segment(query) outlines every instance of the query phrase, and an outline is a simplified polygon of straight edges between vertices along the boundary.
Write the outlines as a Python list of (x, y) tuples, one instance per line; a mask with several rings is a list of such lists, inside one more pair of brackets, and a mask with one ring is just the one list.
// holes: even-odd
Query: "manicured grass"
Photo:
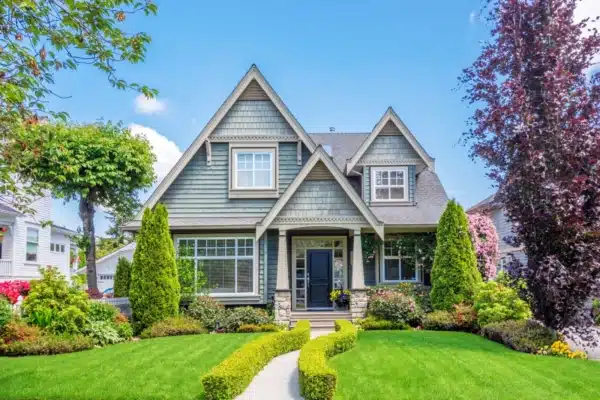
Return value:
[(600, 362), (571, 360), (553, 357), (529, 355), (510, 350), (501, 345), (474, 335), (451, 332), (403, 331), (360, 332), (357, 347), (330, 360), (330, 365), (338, 371), (339, 381), (335, 399), (355, 400), (396, 399), (470, 399), (503, 400), (546, 399), (600, 399)]
[(94, 400), (165, 399), (174, 400), (203, 399), (200, 377), (243, 344), (257, 338), (261, 334), (227, 334), (209, 335), (208, 334), (151, 339), (138, 342), (120, 344), (104, 348), (75, 353), (52, 356), (35, 356), (20, 358), (0, 358), (0, 399), (27, 399)]

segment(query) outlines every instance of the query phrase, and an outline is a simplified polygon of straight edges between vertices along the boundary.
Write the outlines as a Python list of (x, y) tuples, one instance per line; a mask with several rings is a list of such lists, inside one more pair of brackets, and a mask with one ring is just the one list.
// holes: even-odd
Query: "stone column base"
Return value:
[(284, 323), (289, 324), (291, 319), (291, 305), (292, 299), (291, 294), (291, 290), (287, 289), (280, 290), (276, 289), (275, 293), (274, 306), (275, 321), (278, 323)]
[(368, 301), (367, 293), (367, 289), (352, 289), (351, 292), (350, 306), (350, 310), (352, 317), (352, 321), (355, 322), (359, 319), (366, 317)]

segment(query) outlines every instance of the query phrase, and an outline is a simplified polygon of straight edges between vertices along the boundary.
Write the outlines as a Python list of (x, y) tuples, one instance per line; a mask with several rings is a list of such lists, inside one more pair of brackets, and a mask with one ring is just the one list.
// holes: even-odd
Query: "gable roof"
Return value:
[(496, 200), (496, 192), (478, 203), (466, 210), (467, 213), (471, 213), (489, 210), (497, 208), (502, 207), (502, 204)]
[(15, 216), (22, 215), (22, 213), (18, 211), (18, 210), (7, 204), (0, 202), (0, 213), (5, 214), (11, 215)]
[(267, 229), (300, 186), (305, 179), (320, 160), (323, 163), (354, 204), (380, 237), (384, 238), (384, 226), (377, 218), (352, 187), (347, 179), (325, 151), (322, 146), (318, 146), (305, 165), (268, 213), (257, 226), (256, 237), (259, 238)]
[(135, 219), (140, 219), (144, 209), (154, 206), (185, 167), (205, 142), (210, 135), (223, 119), (234, 104), (243, 95), (248, 96), (246, 89), (251, 85), (252, 92), (256, 94), (256, 85), (257, 83), (274, 105), (311, 153), (316, 150), (316, 145), (292, 114), (259, 70), (257, 66), (253, 64), (232, 92), (213, 116), (200, 133), (161, 182), (146, 202), (138, 214)]
[(373, 130), (356, 151), (352, 157), (348, 159), (345, 169), (346, 174), (349, 174), (353, 168), (370, 146), (389, 121), (392, 122), (398, 129), (431, 170), (435, 170), (434, 160), (425, 150), (420, 144), (416, 138), (391, 107), (389, 107), (378, 123), (375, 126)]

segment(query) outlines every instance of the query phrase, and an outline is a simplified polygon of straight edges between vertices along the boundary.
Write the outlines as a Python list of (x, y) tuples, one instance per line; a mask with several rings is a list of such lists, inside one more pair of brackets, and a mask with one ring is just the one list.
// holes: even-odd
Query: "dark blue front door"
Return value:
[(332, 287), (332, 250), (307, 250), (309, 280), (308, 291), (308, 307), (313, 308), (330, 307), (329, 294)]

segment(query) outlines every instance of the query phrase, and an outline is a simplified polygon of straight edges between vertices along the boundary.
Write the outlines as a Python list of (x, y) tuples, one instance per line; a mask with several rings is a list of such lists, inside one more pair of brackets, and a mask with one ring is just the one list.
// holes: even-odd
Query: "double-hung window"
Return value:
[(232, 188), (236, 190), (266, 190), (275, 189), (275, 149), (233, 149), (233, 156), (234, 162), (232, 174), (233, 182)]
[[(184, 260), (190, 260), (189, 265), (193, 270), (194, 282), (198, 283), (202, 276), (206, 281), (206, 289), (213, 294), (249, 294), (254, 292), (254, 271), (253, 267), (254, 253), (254, 238), (248, 237), (201, 237), (199, 238), (181, 238), (177, 239), (179, 259)], [(197, 287), (196, 293), (202, 289)]]
[(416, 248), (413, 246), (398, 246), (396, 240), (391, 239), (384, 241), (383, 248), (383, 261), (381, 271), (381, 280), (384, 282), (401, 282), (403, 281), (414, 282), (418, 281), (418, 273)]
[(408, 201), (408, 167), (377, 167), (372, 169), (372, 178), (371, 176), (372, 185), (371, 189), (372, 195), (372, 201)]
[(38, 260), (38, 253), (39, 245), (38, 243), (39, 233), (38, 229), (32, 228), (27, 228), (26, 249), (26, 261), (37, 262)]

